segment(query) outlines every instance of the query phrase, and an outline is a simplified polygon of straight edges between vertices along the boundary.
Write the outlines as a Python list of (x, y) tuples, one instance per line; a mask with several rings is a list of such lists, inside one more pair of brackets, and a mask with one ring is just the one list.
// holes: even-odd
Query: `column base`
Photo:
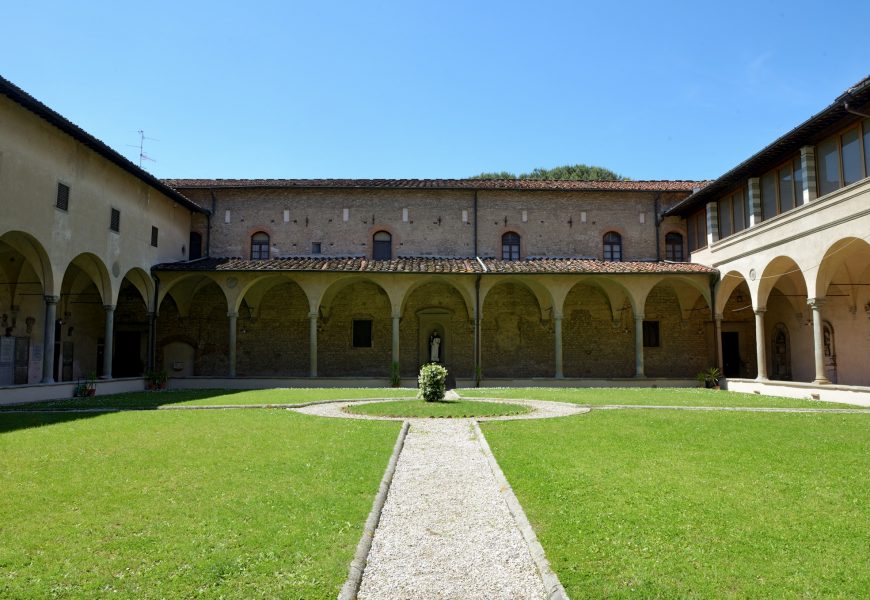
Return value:
[(830, 380), (826, 378), (818, 378), (813, 381), (813, 384), (822, 385), (831, 384)]
[(768, 382), (771, 380), (767, 377), (762, 377), (760, 376), (755, 378), (755, 381), (762, 382)]

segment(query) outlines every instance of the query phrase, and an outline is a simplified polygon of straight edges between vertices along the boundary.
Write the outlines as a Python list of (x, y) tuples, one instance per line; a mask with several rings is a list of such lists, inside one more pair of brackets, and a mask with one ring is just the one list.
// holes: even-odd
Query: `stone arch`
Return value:
[[(710, 352), (713, 330), (707, 295), (698, 290), (693, 281), (678, 277), (668, 277), (655, 284), (646, 296), (643, 310), (644, 320), (650, 330), (650, 339), (645, 339), (644, 350), (644, 373), (651, 377), (691, 377), (714, 363), (714, 357)], [(652, 335), (656, 329), (659, 335)]]
[(723, 276), (716, 288), (716, 313), (721, 319), (720, 325), (721, 329), (722, 372), (725, 377), (753, 378), (757, 376), (757, 355), (753, 306), (752, 289), (747, 280), (739, 271), (730, 271)]
[(798, 294), (803, 294), (803, 300), (795, 306), (805, 303), (807, 288), (804, 271), (793, 258), (781, 255), (770, 260), (763, 270), (757, 289), (757, 294), (754, 299), (756, 308), (766, 308), (771, 292), (778, 287), (796, 299)]
[(400, 312), (403, 316), (406, 312), (409, 298), (421, 287), (434, 283), (443, 284), (453, 289), (462, 299), (463, 303), (464, 313), (469, 319), (473, 318), (474, 306), (474, 299), (468, 289), (455, 283), (451, 278), (431, 276), (417, 279), (405, 290), (401, 302)]
[(133, 377), (142, 375), (148, 362), (149, 340), (149, 314), (153, 299), (153, 295), (150, 291), (153, 286), (150, 277), (141, 269), (131, 269), (121, 281), (114, 302), (115, 309), (113, 313), (113, 340), (112, 377)]
[[(829, 286), (833, 283), (842, 287), (852, 286), (865, 282), (860, 280), (862, 273), (870, 262), (870, 243), (862, 239), (853, 237), (847, 237), (836, 241), (829, 246), (824, 253), (817, 270), (816, 277), (811, 281), (812, 285), (808, 293), (813, 297), (823, 297), (827, 295)], [(840, 278), (846, 280), (841, 282)]]
[(103, 260), (93, 253), (86, 252), (78, 255), (69, 262), (64, 270), (64, 282), (71, 267), (75, 267), (85, 274), (93, 283), (100, 295), (101, 300), (104, 305), (111, 305), (114, 300), (114, 293), (112, 280), (108, 270)]
[(466, 297), (462, 289), (446, 278), (428, 277), (418, 281), (406, 291), (402, 301), (402, 316), (400, 326), (400, 366), (402, 374), (410, 377), (415, 375), (421, 365), (427, 362), (428, 337), (433, 331), (437, 331), (442, 340), (441, 361), (451, 375), (469, 376), (473, 375), (473, 323)]
[(352, 275), (341, 277), (329, 284), (321, 294), (316, 304), (322, 319), (330, 319), (333, 304), (335, 299), (344, 289), (357, 283), (370, 283), (380, 289), (390, 299), (391, 305), (395, 304), (387, 288), (373, 278), (363, 275)]
[(514, 279), (505, 279), (490, 288), (482, 300), (481, 339), (481, 366), (485, 377), (508, 377), (513, 378), (536, 377), (551, 377), (555, 374), (553, 320), (543, 318), (547, 310), (540, 306), (538, 297), (530, 286)]
[(223, 288), (211, 277), (200, 275), (192, 275), (178, 279), (162, 296), (163, 300), (169, 294), (172, 302), (161, 302), (160, 317), (157, 321), (157, 364), (168, 370), (164, 354), (165, 345), (177, 340), (190, 340), (195, 349), (193, 375), (224, 376), (228, 371), (229, 344), (228, 301)]
[(58, 277), (54, 266), (45, 248), (35, 237), (28, 233), (20, 231), (8, 231), (0, 235), (0, 249), (5, 245), (21, 255), (31, 267), (41, 284), (43, 294), (48, 296), (57, 295), (56, 284), (55, 282), (62, 278), (62, 274)]
[(277, 286), (293, 283), (305, 294), (306, 308), (311, 312), (311, 302), (302, 281), (286, 273), (275, 273), (255, 278), (245, 283), (239, 290), (231, 305), (231, 312), (239, 312), (243, 302), (248, 305), (255, 317), (259, 314), (260, 306), (263, 297), (267, 295)]
[[(324, 292), (318, 325), (318, 371), (322, 376), (388, 377), (392, 360), (392, 300), (387, 290), (378, 283), (367, 277), (348, 277), (334, 283)], [(354, 346), (354, 321), (370, 322), (370, 346)]]
[(224, 295), (224, 299), (228, 308), (233, 306), (225, 288), (217, 280), (207, 273), (195, 272), (161, 282), (158, 292), (157, 305), (154, 312), (158, 312), (162, 309), (164, 298), (171, 296), (180, 314), (186, 317), (189, 311), (192, 300), (199, 290), (213, 283), (219, 287)]
[(241, 376), (288, 376), (299, 377), (309, 375), (309, 305), (307, 296), (297, 281), (287, 276), (279, 277), (267, 277), (259, 280), (259, 284), (249, 287), (243, 298), (241, 292), (237, 326), (237, 374)]
[[(153, 311), (154, 295), (154, 283), (153, 279), (148, 272), (141, 268), (135, 267), (127, 272), (122, 279), (122, 286), (124, 280), (128, 281), (130, 285), (134, 286), (140, 294), (149, 312)], [(114, 305), (117, 301), (117, 295), (112, 303)], [(120, 292), (120, 285), (117, 291)]]
[[(611, 377), (631, 377), (634, 373), (634, 357), (633, 342), (629, 327), (622, 327), (623, 320), (614, 316), (622, 314), (628, 293), (617, 285), (605, 290), (606, 282), (600, 278), (590, 277), (576, 282), (565, 297), (563, 305), (563, 370), (566, 377), (606, 378)], [(630, 323), (632, 319), (629, 313), (626, 323)], [(613, 303), (618, 302), (619, 308)]]
[(548, 319), (554, 311), (560, 308), (554, 301), (553, 296), (549, 288), (532, 278), (527, 278), (508, 276), (509, 277), (500, 278), (496, 281), (484, 279), (481, 285), (480, 294), (481, 318), (485, 317), (485, 312), (484, 307), (489, 293), (497, 286), (507, 283), (515, 284), (528, 290), (535, 297), (540, 314), (542, 320)]

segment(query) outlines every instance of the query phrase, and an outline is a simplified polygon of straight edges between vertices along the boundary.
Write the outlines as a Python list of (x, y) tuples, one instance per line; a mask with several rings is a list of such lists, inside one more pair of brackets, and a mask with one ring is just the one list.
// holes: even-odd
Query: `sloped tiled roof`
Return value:
[(1, 76), (0, 77), (0, 95), (3, 95), (44, 120), (128, 173), (192, 211), (204, 212), (200, 206), (187, 198), (175, 189), (138, 166), (97, 138), (73, 123), (26, 92)]
[(390, 260), (373, 260), (363, 257), (288, 257), (263, 260), (252, 260), (237, 258), (208, 258), (185, 262), (165, 263), (154, 266), (153, 271), (172, 272), (208, 272), (212, 271), (231, 272), (255, 271), (330, 272), (478, 274), (486, 272), (496, 274), (571, 274), (694, 273), (712, 274), (715, 270), (698, 264), (684, 263), (632, 261), (617, 262), (589, 259), (545, 258), (510, 261), (489, 258), (483, 259), (486, 271), (475, 258), (409, 257), (400, 257)]
[(204, 188), (280, 188), (387, 189), (492, 190), (627, 191), (690, 192), (704, 186), (708, 182), (681, 180), (674, 181), (662, 180), (630, 181), (622, 180), (587, 181), (567, 180), (488, 179), (165, 179), (166, 184), (177, 189)]

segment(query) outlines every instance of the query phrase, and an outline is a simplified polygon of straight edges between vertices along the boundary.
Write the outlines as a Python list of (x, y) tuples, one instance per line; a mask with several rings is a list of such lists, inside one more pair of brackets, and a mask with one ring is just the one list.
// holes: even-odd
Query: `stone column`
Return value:
[(56, 311), (56, 307), (59, 297), (57, 296), (44, 296), (45, 306), (45, 319), (43, 337), (43, 370), (41, 383), (53, 383), (55, 331)]
[(237, 336), (237, 313), (233, 312), (229, 312), (228, 315), (229, 337), (228, 348), (229, 352), (228, 361), (228, 377), (236, 377)]
[(711, 246), (719, 240), (719, 227), (718, 204), (717, 200), (712, 202), (708, 202), (706, 206), (706, 217), (707, 245)]
[(392, 317), (392, 362), (398, 364), (400, 359), (400, 316), (394, 315)]
[(643, 328), (644, 314), (635, 314), (635, 336), (636, 372), (636, 377), (641, 378), (645, 377), (644, 370), (643, 332)]
[(764, 314), (767, 310), (763, 308), (754, 310), (755, 317), (756, 333), (757, 374), (757, 380), (764, 381), (768, 379), (767, 371), (766, 352), (765, 330), (764, 323)]
[(814, 347), (815, 371), (815, 378), (813, 383), (820, 384), (831, 384), (830, 380), (826, 377), (824, 363), (824, 340), (823, 325), (821, 311), (825, 298), (811, 298), (806, 301), (811, 308), (812, 312)]
[(758, 225), (762, 219), (762, 210), (761, 195), (760, 178), (756, 177), (748, 179), (748, 207), (749, 213), (747, 216), (747, 227), (752, 227)]
[(309, 349), (310, 359), (309, 376), (313, 378), (318, 376), (317, 358), (318, 350), (317, 328), (318, 318), (318, 312), (312, 312), (308, 314), (309, 320)]
[(722, 348), (722, 335), (721, 328), (723, 316), (722, 314), (715, 314), (714, 317), (716, 357), (718, 368), (721, 376), (724, 376), (724, 362)]
[(562, 316), (560, 315), (554, 317), (555, 356), (555, 378), (563, 378), (563, 363), (562, 340)]
[(800, 149), (801, 155), (802, 187), (802, 196), (799, 203), (807, 204), (816, 199), (817, 195), (816, 161), (815, 152), (815, 146), (805, 146)]
[(147, 348), (146, 367), (149, 371), (155, 368), (154, 360), (155, 354), (155, 340), (156, 334), (155, 330), (156, 324), (156, 316), (154, 312), (147, 312), (148, 328), (148, 341)]
[(103, 373), (100, 378), (103, 379), (112, 379), (113, 347), (114, 305), (104, 305), (106, 316), (105, 324), (104, 341), (103, 368)]

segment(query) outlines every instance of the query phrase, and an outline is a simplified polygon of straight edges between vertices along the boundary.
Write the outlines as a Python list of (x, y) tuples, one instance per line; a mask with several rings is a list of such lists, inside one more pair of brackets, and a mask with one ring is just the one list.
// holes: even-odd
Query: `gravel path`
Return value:
[(463, 419), (414, 419), (411, 423), (372, 545), (358, 595), (359, 599), (445, 599), (546, 598), (545, 589), (526, 544), (504, 500), (470, 421)]

